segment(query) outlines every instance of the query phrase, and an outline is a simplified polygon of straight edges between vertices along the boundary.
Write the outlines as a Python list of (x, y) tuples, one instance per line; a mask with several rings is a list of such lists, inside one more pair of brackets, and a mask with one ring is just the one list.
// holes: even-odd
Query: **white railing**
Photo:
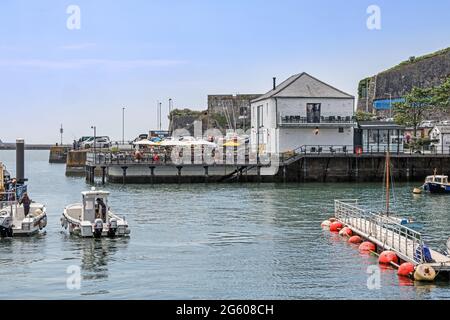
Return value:
[(397, 220), (389, 216), (373, 213), (358, 207), (358, 200), (335, 200), (335, 217), (340, 221), (365, 236), (373, 238), (383, 245), (384, 249), (393, 250), (404, 260), (420, 263), (425, 262), (423, 252), (424, 244), (421, 233), (418, 232), (398, 223)]
[(8, 207), (15, 206), (19, 203), (17, 201), (15, 192), (0, 192), (0, 209), (1, 209)]

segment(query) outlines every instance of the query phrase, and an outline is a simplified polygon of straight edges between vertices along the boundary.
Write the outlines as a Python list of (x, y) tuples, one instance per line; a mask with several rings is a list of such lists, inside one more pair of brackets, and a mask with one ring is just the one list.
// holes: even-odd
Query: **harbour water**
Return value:
[[(420, 284), (397, 277), (395, 270), (385, 269), (381, 271), (381, 289), (369, 290), (367, 285), (369, 265), (377, 266), (377, 258), (360, 255), (355, 248), (320, 228), (321, 222), (332, 215), (334, 199), (360, 198), (364, 204), (382, 206), (383, 192), (380, 184), (248, 184), (170, 185), (108, 185), (101, 187), (112, 192), (110, 203), (115, 212), (126, 216), (132, 231), (130, 239), (109, 239), (97, 240), (72, 238), (62, 231), (59, 220), (65, 205), (80, 201), (80, 192), (89, 188), (84, 179), (64, 177), (64, 165), (48, 164), (48, 151), (26, 151), (26, 175), (29, 179), (29, 192), (32, 199), (46, 204), (49, 222), (45, 234), (32, 238), (0, 239), (0, 299), (348, 299), (450, 299), (450, 282), (444, 281), (428, 284)], [(435, 249), (444, 248), (450, 233), (450, 196), (411, 195), (413, 184), (397, 184), (396, 189), (396, 209), (406, 217), (414, 217), (420, 230), (426, 234), (426, 242)], [(0, 159), (14, 175), (15, 168), (15, 151), (0, 151)], [(80, 289), (67, 287), (67, 280), (78, 267), (81, 272)]]

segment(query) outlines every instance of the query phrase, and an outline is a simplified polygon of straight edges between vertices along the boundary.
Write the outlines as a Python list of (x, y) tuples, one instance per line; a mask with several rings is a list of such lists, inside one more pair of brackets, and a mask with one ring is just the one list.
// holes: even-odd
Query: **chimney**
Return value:
[(24, 148), (25, 144), (24, 139), (17, 139), (16, 142), (16, 177), (17, 181), (19, 184), (23, 184), (26, 180), (25, 181), (24, 170)]
[(276, 88), (276, 77), (273, 77), (273, 90), (277, 89)]

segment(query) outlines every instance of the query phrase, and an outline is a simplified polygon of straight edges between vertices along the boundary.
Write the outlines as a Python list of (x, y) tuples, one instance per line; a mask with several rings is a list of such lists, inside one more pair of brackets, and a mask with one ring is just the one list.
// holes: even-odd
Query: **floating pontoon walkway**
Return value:
[(426, 264), (431, 266), (438, 272), (450, 272), (450, 258), (434, 250), (430, 249), (431, 256), (434, 262), (428, 264), (425, 260), (423, 252), (424, 244), (422, 234), (405, 226), (398, 223), (396, 219), (382, 215), (373, 213), (360, 208), (357, 200), (335, 200), (335, 217), (342, 223), (350, 228), (355, 233), (377, 245), (381, 249), (395, 252), (400, 259), (412, 263), (416, 266), (422, 264)]

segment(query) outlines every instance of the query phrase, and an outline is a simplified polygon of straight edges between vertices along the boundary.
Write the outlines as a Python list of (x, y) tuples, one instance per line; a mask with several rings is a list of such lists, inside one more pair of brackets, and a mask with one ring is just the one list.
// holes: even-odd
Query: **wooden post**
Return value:
[(209, 168), (208, 166), (204, 166), (205, 174), (205, 183), (208, 183), (209, 181)]
[(105, 185), (106, 177), (106, 167), (104, 166), (100, 167), (102, 168), (102, 184)]
[(181, 182), (182, 168), (184, 167), (180, 166), (177, 166), (178, 172), (178, 184), (182, 183)]
[(124, 166), (125, 167), (121, 167), (123, 171), (123, 184), (126, 184), (126, 174), (128, 167)]
[(151, 171), (151, 184), (154, 184), (155, 168), (154, 166), (151, 166), (149, 167)]

